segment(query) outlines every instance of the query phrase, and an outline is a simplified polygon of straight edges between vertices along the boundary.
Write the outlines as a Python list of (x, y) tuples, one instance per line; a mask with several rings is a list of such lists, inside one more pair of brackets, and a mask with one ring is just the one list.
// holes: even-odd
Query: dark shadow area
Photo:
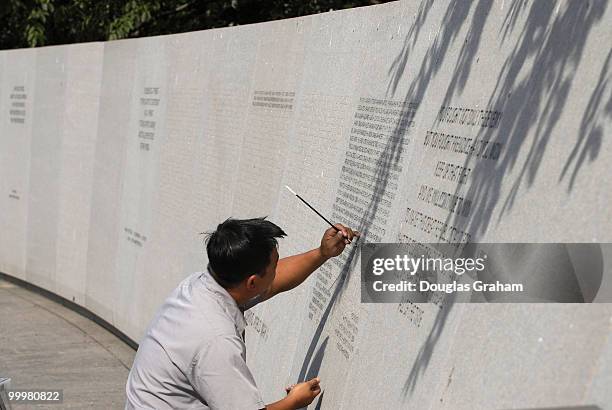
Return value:
[[(395, 61), (404, 61), (403, 65), (394, 64), (390, 71), (390, 90), (394, 93), (401, 77), (415, 71), (414, 78), (410, 81), (404, 101), (422, 101), (430, 84), (438, 74), (451, 47), (458, 38), (459, 33), (469, 17), (473, 1), (452, 1), (446, 10), (440, 26), (440, 31), (427, 51), (418, 69), (405, 72), (406, 62), (410, 57), (411, 45), (415, 43), (421, 27), (410, 27), (401, 55)], [(419, 380), (425, 373), (454, 304), (455, 294), (449, 294), (442, 302), (433, 322), (432, 327), (429, 333), (412, 365), (402, 391), (406, 399), (415, 389)], [(468, 33), (468, 38), (464, 41), (459, 58), (459, 63), (455, 68), (451, 81), (452, 87), (463, 89), (467, 80), (479, 44), (482, 28), (492, 5), (492, 0), (484, 0), (477, 4), (475, 13), (478, 17), (479, 21), (475, 23), (476, 27)], [(416, 19), (415, 24), (422, 25), (426, 23), (425, 19)], [(418, 145), (421, 135), (415, 137), (414, 143)], [(446, 98), (450, 98), (447, 91)]]
[[(611, 67), (612, 49), (611, 49), (600, 73), (598, 81), (591, 96), (588, 104), (585, 109), (580, 126), (581, 133), (564, 166), (561, 174), (558, 181), (560, 181), (566, 177), (571, 168), (572, 169), (568, 184), (568, 191), (572, 191), (577, 175), (585, 160), (594, 161), (598, 155), (603, 141), (604, 121), (607, 118), (609, 122), (612, 117), (612, 74)], [(608, 100), (603, 106), (605, 97), (607, 92)]]
[(317, 399), (318, 400), (316, 406), (315, 405), (315, 410), (320, 410), (322, 407), (323, 400), (325, 392), (321, 392), (321, 393)]
[(405, 122), (408, 115), (414, 115), (407, 113), (400, 117), (396, 129), (387, 140), (376, 165), (374, 178), (377, 182), (373, 190), (371, 199), (365, 211), (358, 221), (351, 221), (350, 226), (361, 233), (361, 237), (351, 245), (348, 253), (337, 278), (332, 285), (333, 291), (312, 339), (304, 359), (298, 379), (299, 382), (306, 380), (307, 369), (312, 366), (313, 356), (317, 345), (337, 300), (342, 294), (345, 289), (350, 272), (354, 269), (359, 244), (367, 241), (369, 231), (376, 217), (380, 202), (388, 188), (390, 170), (399, 164), (402, 152), (401, 148), (405, 140), (406, 134), (405, 128), (398, 125)]
[[(506, 46), (511, 41), (515, 42), (499, 69), (498, 78), (492, 90), (484, 90), (489, 96), (485, 109), (503, 111), (498, 127), (472, 130), (468, 136), (504, 145), (497, 161), (482, 161), (468, 155), (463, 164), (473, 170), (465, 192), (465, 186), (458, 187), (454, 193), (470, 199), (474, 207), (466, 217), (448, 213), (446, 223), (468, 232), (472, 241), (478, 241), (489, 228), (495, 210), (501, 204), (500, 219), (515, 206), (520, 188), (533, 185), (549, 142), (554, 135), (563, 131), (555, 128), (568, 104), (568, 97), (592, 27), (601, 22), (607, 3), (601, 0), (586, 2), (569, 2), (560, 7), (553, 1), (511, 2), (499, 30), (498, 40)], [(424, 57), (417, 63), (410, 63), (412, 55), (433, 7), (433, 1), (423, 0), (406, 35), (401, 52), (393, 61), (388, 71), (387, 98), (395, 98), (405, 77), (411, 75), (401, 99), (406, 103), (422, 103), (429, 87), (444, 67), (453, 70), (441, 105), (448, 105), (460, 97), (481, 55), (495, 51), (481, 47), (483, 31), (494, 5), (492, 0), (468, 1), (451, 1), (446, 8), (436, 36), (430, 43)], [(612, 114), (612, 99), (606, 102), (605, 93), (609, 86), (609, 54), (582, 120), (584, 132), (578, 139), (561, 177), (565, 177), (571, 167), (570, 191), (576, 175), (586, 159), (594, 160), (599, 153), (603, 129), (602, 118)], [(406, 138), (406, 131), (400, 125), (405, 118), (400, 118), (379, 159), (375, 172), (377, 183), (370, 202), (358, 221), (351, 224), (364, 234), (360, 241), (364, 241), (380, 206), (380, 200), (388, 188), (390, 170), (401, 161), (401, 148)], [(353, 270), (357, 248), (352, 246), (332, 287), (333, 291), (305, 355), (298, 381), (303, 381), (320, 369), (323, 354), (317, 347), (336, 302), (345, 289), (349, 273)], [(412, 394), (427, 369), (455, 302), (452, 296), (443, 300), (434, 320), (430, 331), (410, 369), (403, 390), (405, 396)], [(512, 188), (508, 196), (502, 197), (501, 186), (510, 182)], [(422, 143), (422, 135), (415, 135), (414, 145)], [(511, 181), (506, 176), (516, 168)], [(451, 63), (446, 61), (448, 57), (458, 58)], [(449, 52), (458, 49), (458, 57)]]
[[(393, 97), (397, 91), (397, 86), (402, 78), (409, 73), (415, 73), (413, 78), (403, 99), (405, 102), (414, 101), (421, 102), (431, 82), (438, 74), (448, 51), (453, 42), (458, 36), (462, 26), (468, 17), (472, 2), (468, 1), (455, 0), (450, 3), (443, 17), (439, 32), (426, 52), (418, 70), (412, 69), (406, 70), (407, 63), (411, 55), (412, 49), (417, 40), (422, 27), (426, 22), (426, 18), (432, 4), (426, 2), (422, 14), (422, 18), (416, 20), (409, 30), (405, 40), (403, 49), (390, 68), (389, 73), (390, 79), (388, 89)], [(396, 61), (403, 62), (402, 64), (396, 63)]]
[[(427, 53), (419, 71), (402, 101), (420, 104), (432, 78), (437, 74), (440, 67), (439, 61), (444, 59), (454, 38), (458, 35), (462, 24), (469, 14), (471, 3), (457, 0), (451, 3), (444, 17), (441, 32)], [(380, 201), (388, 187), (390, 170), (401, 162), (401, 148), (408, 134), (403, 126), (407, 119), (404, 113), (399, 119), (379, 158), (375, 171), (376, 186), (367, 208), (356, 225), (362, 235), (361, 242), (367, 241), (367, 234), (380, 206)], [(425, 0), (421, 5), (416, 19), (409, 30), (402, 52), (394, 61), (389, 71), (390, 80), (387, 89), (387, 97), (392, 98), (396, 92), (399, 83), (403, 76), (412, 48), (416, 43), (433, 2)], [(334, 290), (311, 341), (302, 365), (298, 381), (304, 381), (317, 345), (337, 299), (342, 293), (345, 287), (348, 275), (351, 271), (357, 248), (352, 247), (337, 279), (332, 286)], [(418, 378), (425, 370), (452, 306), (452, 299), (448, 299), (444, 302), (445, 306), (437, 315), (430, 335), (421, 350), (419, 357), (410, 373), (411, 377), (406, 383), (406, 390), (413, 390)], [(409, 115), (414, 118), (415, 113)], [(486, 2), (490, 6), (490, 0)]]
[[(358, 220), (349, 221), (348, 226), (361, 232), (361, 237), (351, 245), (341, 267), (338, 276), (330, 287), (333, 291), (312, 338), (303, 361), (297, 382), (305, 381), (309, 368), (313, 367), (315, 352), (317, 346), (336, 303), (345, 290), (349, 274), (354, 270), (359, 243), (365, 243), (368, 238), (368, 233), (376, 217), (382, 199), (389, 186), (390, 171), (399, 165), (402, 157), (402, 147), (406, 141), (407, 131), (404, 124), (414, 117), (414, 113), (409, 111), (402, 111), (393, 130), (387, 139), (376, 164), (373, 177), (376, 182), (371, 197), (365, 210)], [(422, 8), (425, 17), (431, 1), (427, 1), (428, 6)], [(402, 61), (401, 57), (395, 60), (398, 67), (402, 67)], [(415, 27), (414, 35), (418, 37), (418, 31)], [(418, 102), (419, 100), (411, 100)]]
[(502, 44), (506, 38), (507, 38), (508, 34), (514, 31), (517, 22), (521, 14), (526, 8), (527, 3), (519, 1), (510, 1), (509, 9), (504, 18), (501, 31), (502, 37)]
[[(348, 273), (351, 269), (351, 263), (354, 259), (357, 249), (356, 247), (352, 247), (347, 258), (347, 262), (343, 268), (338, 279), (334, 285), (334, 290), (317, 326), (313, 336), (310, 342), (298, 376), (298, 383), (307, 380), (313, 373), (312, 369), (316, 368), (318, 373), (322, 363), (323, 354), (327, 341), (327, 337), (322, 344), (320, 349), (316, 349), (319, 342), (323, 334), (323, 331), (338, 297), (342, 293)], [(317, 357), (320, 360), (317, 362)]]
[(403, 387), (402, 392), (406, 398), (414, 391), (420, 378), (424, 375), (429, 365), (432, 356), (446, 323), (449, 314), (454, 304), (456, 293), (451, 293), (445, 300), (446, 306), (441, 309), (437, 314), (431, 330), (422, 345), (416, 357)]
[[(485, 109), (504, 112), (496, 128), (482, 128), (466, 136), (503, 144), (502, 152), (497, 161), (476, 160), (473, 156), (467, 156), (462, 166), (473, 168), (465, 193), (465, 186), (458, 186), (453, 194), (471, 199), (473, 208), (467, 216), (448, 213), (446, 223), (469, 233), (472, 241), (478, 241), (489, 228), (494, 210), (502, 203), (498, 221), (516, 204), (520, 188), (532, 186), (538, 173), (542, 159), (551, 138), (572, 138), (555, 128), (568, 104), (568, 96), (592, 28), (602, 20), (607, 4), (604, 0), (586, 2), (567, 2), (560, 5), (553, 1), (511, 2), (499, 30), (501, 43), (514, 42), (511, 51), (503, 62), (495, 85), (490, 93)], [(389, 71), (388, 93), (395, 94), (403, 77), (410, 77), (404, 101), (422, 101), (430, 84), (437, 79), (443, 66), (453, 69), (441, 106), (451, 105), (462, 94), (480, 55), (497, 51), (481, 47), (482, 33), (493, 6), (492, 0), (475, 1), (451, 1), (445, 11), (438, 33), (420, 62), (410, 62), (411, 55), (432, 7), (431, 2), (422, 2), (413, 25), (409, 30), (400, 54), (393, 62)], [(603, 129), (603, 118), (608, 118), (612, 112), (612, 98), (606, 103), (605, 95), (609, 82), (609, 54), (582, 120), (581, 133), (563, 171), (562, 178), (573, 168), (568, 190), (571, 191), (576, 175), (586, 159), (593, 161), (599, 153)], [(454, 300), (448, 298), (434, 320), (432, 329), (414, 362), (404, 385), (404, 395), (411, 394), (427, 368), (453, 305)], [(456, 62), (445, 62), (451, 48), (460, 49)], [(508, 196), (502, 197), (502, 183), (510, 183), (512, 188)], [(516, 168), (520, 171), (509, 182), (507, 175)], [(418, 135), (414, 143), (421, 144), (423, 135)], [(412, 166), (419, 166), (420, 159), (415, 155), (416, 163)], [(459, 35), (465, 27), (465, 36)]]
[[(450, 82), (445, 95), (443, 105), (448, 105), (451, 101), (453, 96), (463, 91), (470, 75), (474, 64), (478, 62), (478, 51), (479, 51), (484, 27), (493, 5), (493, 0), (482, 0), (477, 2), (471, 17), (471, 24), (469, 28), (460, 50), (458, 59), (453, 71)], [(464, 16), (464, 12), (460, 12), (460, 17)], [(457, 19), (452, 19), (452, 21), (457, 21)]]
[(323, 341), (317, 351), (312, 360), (308, 369), (304, 380), (310, 380), (313, 378), (318, 376), (324, 356), (327, 345), (329, 339), (328, 335)]
[[(467, 217), (449, 215), (448, 222), (471, 233), (475, 239), (483, 235), (489, 227), (495, 208), (503, 201), (498, 217), (498, 222), (514, 206), (521, 188), (532, 186), (539, 171), (541, 162), (550, 141), (556, 134), (558, 138), (564, 137), (563, 130), (555, 129), (568, 103), (568, 96), (589, 35), (593, 26), (602, 18), (606, 5), (605, 1), (585, 2), (568, 2), (564, 10), (556, 10), (557, 3), (542, 1), (532, 3), (511, 54), (505, 60), (486, 108), (504, 112), (498, 127), (481, 129), (475, 138), (503, 144), (501, 155), (496, 162), (480, 160), (476, 161), (469, 155), (464, 162), (464, 166), (472, 165), (472, 173), (467, 192), (460, 193), (461, 186), (454, 193), (469, 198), (473, 205), (471, 214)], [(449, 89), (444, 103), (448, 104), (462, 89)], [(512, 183), (510, 193), (502, 199), (501, 186), (508, 182)], [(511, 182), (506, 180), (506, 175), (516, 168), (520, 169)], [(470, 68), (458, 65), (457, 71)]]
[(391, 78), (387, 87), (387, 96), (394, 97), (399, 82), (402, 77), (407, 65), (409, 55), (416, 44), (423, 25), (433, 4), (433, 0), (426, 0), (421, 2), (414, 22), (407, 33), (402, 52), (394, 59), (388, 71), (388, 74)]

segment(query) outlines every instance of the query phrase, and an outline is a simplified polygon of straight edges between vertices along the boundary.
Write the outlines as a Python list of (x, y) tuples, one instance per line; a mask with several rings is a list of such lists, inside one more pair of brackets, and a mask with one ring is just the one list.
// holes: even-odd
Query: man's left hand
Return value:
[(338, 223), (334, 225), (338, 230), (330, 227), (330, 228), (326, 230), (321, 241), (320, 250), (323, 256), (328, 259), (340, 255), (344, 249), (346, 245), (351, 243), (354, 239), (359, 237), (360, 233)]

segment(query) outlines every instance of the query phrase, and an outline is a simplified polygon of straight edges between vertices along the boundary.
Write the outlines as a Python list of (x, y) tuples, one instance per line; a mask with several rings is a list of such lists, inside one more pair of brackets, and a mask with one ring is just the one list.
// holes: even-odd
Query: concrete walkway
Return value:
[(49, 299), (0, 279), (0, 377), (11, 377), (11, 389), (63, 389), (63, 404), (18, 405), (12, 404), (14, 409), (37, 408), (60, 409), (123, 409), (125, 402), (125, 384), (135, 351), (108, 331), (86, 318)]

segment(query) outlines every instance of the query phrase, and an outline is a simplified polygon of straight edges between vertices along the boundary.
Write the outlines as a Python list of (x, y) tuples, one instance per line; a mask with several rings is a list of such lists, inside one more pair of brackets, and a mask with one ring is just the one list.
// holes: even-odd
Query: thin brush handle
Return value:
[(314, 208), (306, 201), (297, 194), (294, 195), (299, 199), (305, 204), (319, 216), (324, 220), (333, 228), (338, 232), (340, 232), (340, 230), (336, 227), (327, 219)]

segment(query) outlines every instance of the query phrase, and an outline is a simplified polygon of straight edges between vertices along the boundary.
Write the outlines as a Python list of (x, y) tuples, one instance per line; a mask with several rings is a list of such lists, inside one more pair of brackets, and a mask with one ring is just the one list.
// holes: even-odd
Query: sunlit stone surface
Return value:
[[(612, 10), (606, 1), (455, 2), (407, 1), (248, 26), (141, 39), (0, 52), (0, 270), (76, 301), (138, 341), (157, 307), (182, 278), (207, 264), (201, 234), (228, 217), (268, 216), (290, 235), (280, 243), (281, 256), (316, 247), (326, 225), (282, 187), (287, 183), (327, 217), (366, 232), (365, 242), (612, 242), (612, 182), (610, 174), (612, 119)], [(608, 305), (460, 304), (447, 297), (428, 304), (361, 304), (358, 248), (351, 245), (339, 259), (328, 262), (301, 287), (246, 312), (248, 360), (267, 403), (281, 398), (284, 386), (319, 374), (325, 390), (311, 408), (334, 409), (493, 409), (610, 404), (612, 306)], [(601, 289), (610, 291), (610, 255), (604, 255)], [(568, 274), (579, 282), (593, 273), (578, 266)]]

